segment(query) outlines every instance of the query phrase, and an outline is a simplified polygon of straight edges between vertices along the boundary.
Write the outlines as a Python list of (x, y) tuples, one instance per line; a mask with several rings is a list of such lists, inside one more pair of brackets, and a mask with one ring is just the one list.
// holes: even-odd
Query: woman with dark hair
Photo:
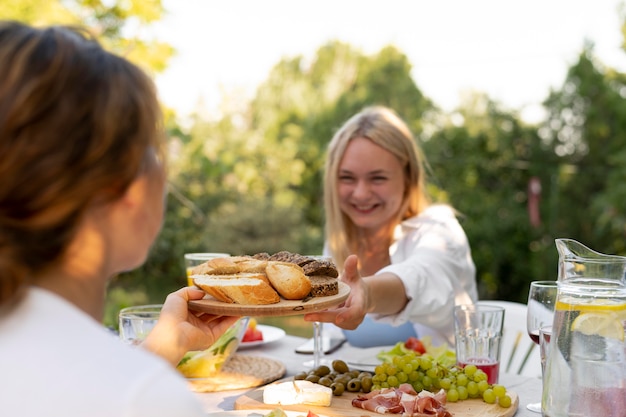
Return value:
[[(433, 204), (428, 195), (423, 155), (408, 127), (391, 109), (375, 105), (365, 109), (348, 120), (335, 134), (328, 147), (324, 181), (326, 254), (331, 256), (339, 269), (343, 269), (342, 280), (351, 286), (351, 293), (344, 306), (324, 312), (305, 315), (307, 320), (331, 322), (344, 329), (355, 330), (367, 316), (368, 327), (371, 321), (387, 323), (396, 327), (405, 324), (396, 338), (406, 337), (406, 322), (412, 322), (416, 336), (433, 336), (433, 341), (454, 344), (453, 305), (472, 303), (477, 300), (475, 269), (468, 241), (452, 207), (441, 204)], [(357, 330), (365, 333), (361, 339), (369, 339), (373, 345), (381, 343), (383, 328), (372, 329), (365, 326)]]
[(204, 292), (187, 287), (167, 296), (157, 325), (140, 348), (126, 346), (101, 325), (107, 285), (113, 275), (142, 265), (160, 229), (164, 210), (165, 168), (160, 110), (153, 83), (141, 70), (124, 59), (105, 51), (82, 30), (64, 27), (34, 28), (15, 22), (0, 22), (0, 387), (0, 416), (202, 416), (204, 411), (174, 367), (187, 351), (209, 347), (236, 319), (189, 312), (186, 301), (203, 297)]

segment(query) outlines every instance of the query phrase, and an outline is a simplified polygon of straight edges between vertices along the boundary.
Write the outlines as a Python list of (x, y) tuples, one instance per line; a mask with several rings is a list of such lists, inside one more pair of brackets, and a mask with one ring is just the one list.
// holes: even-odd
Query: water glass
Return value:
[(148, 305), (135, 306), (122, 309), (119, 313), (119, 333), (121, 340), (128, 344), (137, 345), (141, 343), (155, 326), (159, 318), (162, 306), (161, 304)]
[(474, 305), (462, 305), (456, 306), (454, 311), (455, 325), (455, 346), (458, 365), (462, 367), (471, 364), (484, 371), (487, 375), (489, 384), (494, 384), (498, 382), (499, 374), (501, 342), (505, 310), (502, 306), (482, 305), (478, 303)]

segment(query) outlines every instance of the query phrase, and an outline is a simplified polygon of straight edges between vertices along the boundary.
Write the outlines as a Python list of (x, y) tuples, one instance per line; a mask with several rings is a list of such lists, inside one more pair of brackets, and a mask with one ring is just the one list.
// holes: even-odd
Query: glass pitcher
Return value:
[(550, 351), (547, 361), (543, 386), (542, 411), (544, 416), (555, 417), (573, 416), (590, 417), (626, 417), (626, 344), (624, 336), (626, 325), (626, 257), (600, 254), (571, 239), (555, 239), (559, 255), (558, 276), (558, 289)]

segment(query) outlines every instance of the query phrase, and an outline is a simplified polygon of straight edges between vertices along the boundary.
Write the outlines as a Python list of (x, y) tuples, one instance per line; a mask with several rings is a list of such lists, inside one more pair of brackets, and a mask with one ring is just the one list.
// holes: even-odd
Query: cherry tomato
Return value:
[(417, 338), (413, 337), (409, 337), (406, 341), (404, 346), (408, 349), (412, 350), (421, 354), (425, 354), (426, 350), (422, 342)]

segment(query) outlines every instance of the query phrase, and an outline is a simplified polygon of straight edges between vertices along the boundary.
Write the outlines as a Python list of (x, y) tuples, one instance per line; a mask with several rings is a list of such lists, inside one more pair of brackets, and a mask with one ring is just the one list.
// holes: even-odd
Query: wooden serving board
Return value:
[[(235, 404), (235, 410), (258, 409), (264, 409), (271, 410), (279, 407), (285, 410), (290, 411), (306, 412), (310, 410), (316, 413), (325, 415), (331, 417), (337, 416), (358, 417), (380, 417), (384, 415), (351, 406), (352, 399), (356, 398), (358, 394), (345, 392), (340, 396), (333, 396), (331, 406), (329, 407), (305, 405), (290, 405), (280, 406), (263, 403), (263, 387), (245, 393), (236, 399)], [(517, 410), (519, 403), (519, 399), (516, 393), (506, 390), (511, 397), (512, 401), (511, 407), (503, 408), (496, 404), (488, 404), (480, 399), (475, 399), (467, 400), (446, 404), (446, 408), (456, 417), (510, 417), (514, 415)], [(393, 417), (395, 414), (385, 414), (386, 417)], [(283, 382), (292, 379), (288, 378), (277, 382)]]
[(299, 315), (307, 313), (319, 311), (335, 307), (339, 305), (346, 300), (350, 292), (350, 286), (340, 281), (338, 283), (338, 294), (329, 296), (319, 297), (314, 297), (307, 300), (289, 300), (281, 299), (278, 303), (263, 305), (251, 305), (231, 304), (220, 301), (207, 294), (203, 299), (189, 301), (188, 305), (193, 310), (211, 314), (230, 316), (254, 316), (259, 317)]

